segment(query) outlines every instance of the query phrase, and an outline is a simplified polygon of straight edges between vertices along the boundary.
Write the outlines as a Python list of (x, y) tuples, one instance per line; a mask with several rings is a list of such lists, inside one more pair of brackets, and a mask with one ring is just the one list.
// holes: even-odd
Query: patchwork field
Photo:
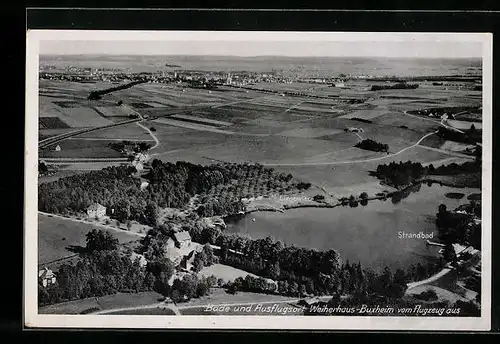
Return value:
[[(398, 90), (368, 91), (371, 83), (367, 81), (349, 81), (344, 89), (320, 84), (294, 83), (259, 83), (250, 87), (305, 93), (305, 96), (284, 96), (224, 86), (212, 91), (190, 88), (183, 84), (166, 85), (147, 83), (109, 94), (87, 108), (82, 116), (76, 116), (85, 100), (86, 92), (104, 85), (77, 85), (71, 82), (72, 91), (66, 91), (65, 83), (50, 82), (40, 94), (56, 97), (65, 96), (69, 99), (60, 99), (41, 96), (45, 117), (55, 116), (71, 126), (96, 125), (127, 118), (131, 107), (151, 119), (141, 124), (152, 130), (160, 144), (149, 153), (155, 158), (174, 162), (180, 160), (203, 164), (218, 162), (259, 162), (290, 173), (337, 194), (384, 189), (367, 173), (381, 163), (412, 160), (424, 163), (448, 161), (452, 156), (445, 152), (460, 151), (463, 147), (444, 142), (435, 135), (429, 136), (419, 144), (442, 151), (435, 151), (413, 146), (425, 135), (438, 129), (438, 121), (407, 115), (402, 111), (420, 108), (480, 104), (480, 92), (467, 90), (449, 90), (424, 84), (415, 90)], [(50, 151), (47, 156), (118, 156), (107, 147), (111, 140), (137, 140), (152, 141), (151, 135), (133, 123), (88, 133), (60, 142), (61, 152)], [(353, 147), (364, 138), (388, 144), (390, 154), (378, 153)], [(348, 97), (367, 100), (359, 104), (341, 103), (338, 99)], [(64, 168), (79, 170), (93, 167), (75, 164)], [(63, 132), (63, 128), (41, 129), (40, 134), (50, 134), (49, 130)], [(47, 126), (57, 127), (58, 120), (44, 119)], [(362, 132), (354, 133), (344, 131), (349, 127), (361, 128)], [(326, 98), (312, 98), (307, 95), (318, 95)], [(122, 100), (127, 107), (115, 105)], [(354, 116), (372, 123), (354, 120)]]

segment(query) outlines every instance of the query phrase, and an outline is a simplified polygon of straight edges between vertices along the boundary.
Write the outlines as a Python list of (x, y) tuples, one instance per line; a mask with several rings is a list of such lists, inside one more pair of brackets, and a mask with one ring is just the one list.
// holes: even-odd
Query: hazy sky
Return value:
[(248, 56), (276, 55), (287, 56), (315, 56), (406, 57), (425, 58), (482, 57), (482, 43), (475, 41), (452, 41), (448, 40), (438, 41), (415, 41), (410, 39), (405, 41), (389, 41), (385, 42), (375, 41), (272, 41), (266, 40), (262, 41), (254, 40), (249, 41), (185, 40), (140, 41), (66, 40), (52, 41), (46, 40), (40, 41), (40, 55), (80, 54), (119, 55), (215, 55)]

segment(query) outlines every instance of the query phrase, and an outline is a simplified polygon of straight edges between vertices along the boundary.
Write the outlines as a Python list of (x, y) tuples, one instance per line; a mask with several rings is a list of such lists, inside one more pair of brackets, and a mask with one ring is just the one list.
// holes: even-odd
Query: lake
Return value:
[[(453, 209), (460, 205), (468, 202), (466, 196), (479, 191), (476, 189), (454, 188), (443, 186), (422, 184), (420, 190), (411, 194), (394, 205), (390, 199), (385, 201), (371, 200), (367, 206), (327, 208), (300, 208), (288, 210), (283, 213), (275, 212), (253, 212), (240, 219), (227, 219), (227, 231), (231, 233), (247, 234), (254, 238), (262, 238), (270, 235), (286, 244), (322, 250), (334, 249), (338, 251), (344, 261), (359, 262), (364, 266), (378, 270), (386, 266), (393, 268), (404, 268), (419, 262), (423, 263), (438, 256), (438, 247), (427, 247), (425, 239), (406, 238), (402, 239), (398, 236), (398, 232), (413, 233), (423, 232), (427, 234), (433, 233), (435, 239), (437, 234), (435, 226), (435, 216), (441, 203), (446, 204), (449, 209)], [(444, 195), (451, 192), (459, 192), (466, 195), (461, 200), (448, 198)]]

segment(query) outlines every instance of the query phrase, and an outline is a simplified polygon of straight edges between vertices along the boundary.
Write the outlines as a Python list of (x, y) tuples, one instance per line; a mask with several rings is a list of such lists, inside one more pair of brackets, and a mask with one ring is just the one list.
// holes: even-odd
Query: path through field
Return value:
[(156, 136), (153, 133), (150, 129), (141, 124), (141, 122), (136, 122), (137, 125), (142, 128), (148, 132), (155, 142), (155, 144), (154, 146), (149, 149), (152, 149), (157, 148), (159, 146), (160, 142)]

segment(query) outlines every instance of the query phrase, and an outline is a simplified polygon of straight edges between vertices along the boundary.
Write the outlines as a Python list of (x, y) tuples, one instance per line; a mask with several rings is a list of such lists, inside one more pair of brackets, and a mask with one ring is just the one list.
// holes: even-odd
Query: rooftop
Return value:
[(105, 207), (98, 203), (94, 203), (90, 205), (87, 209), (88, 210), (99, 210), (103, 208), (105, 208)]
[(189, 232), (185, 231), (181, 231), (174, 234), (175, 239), (179, 242), (187, 240), (191, 240), (191, 236), (190, 236)]

